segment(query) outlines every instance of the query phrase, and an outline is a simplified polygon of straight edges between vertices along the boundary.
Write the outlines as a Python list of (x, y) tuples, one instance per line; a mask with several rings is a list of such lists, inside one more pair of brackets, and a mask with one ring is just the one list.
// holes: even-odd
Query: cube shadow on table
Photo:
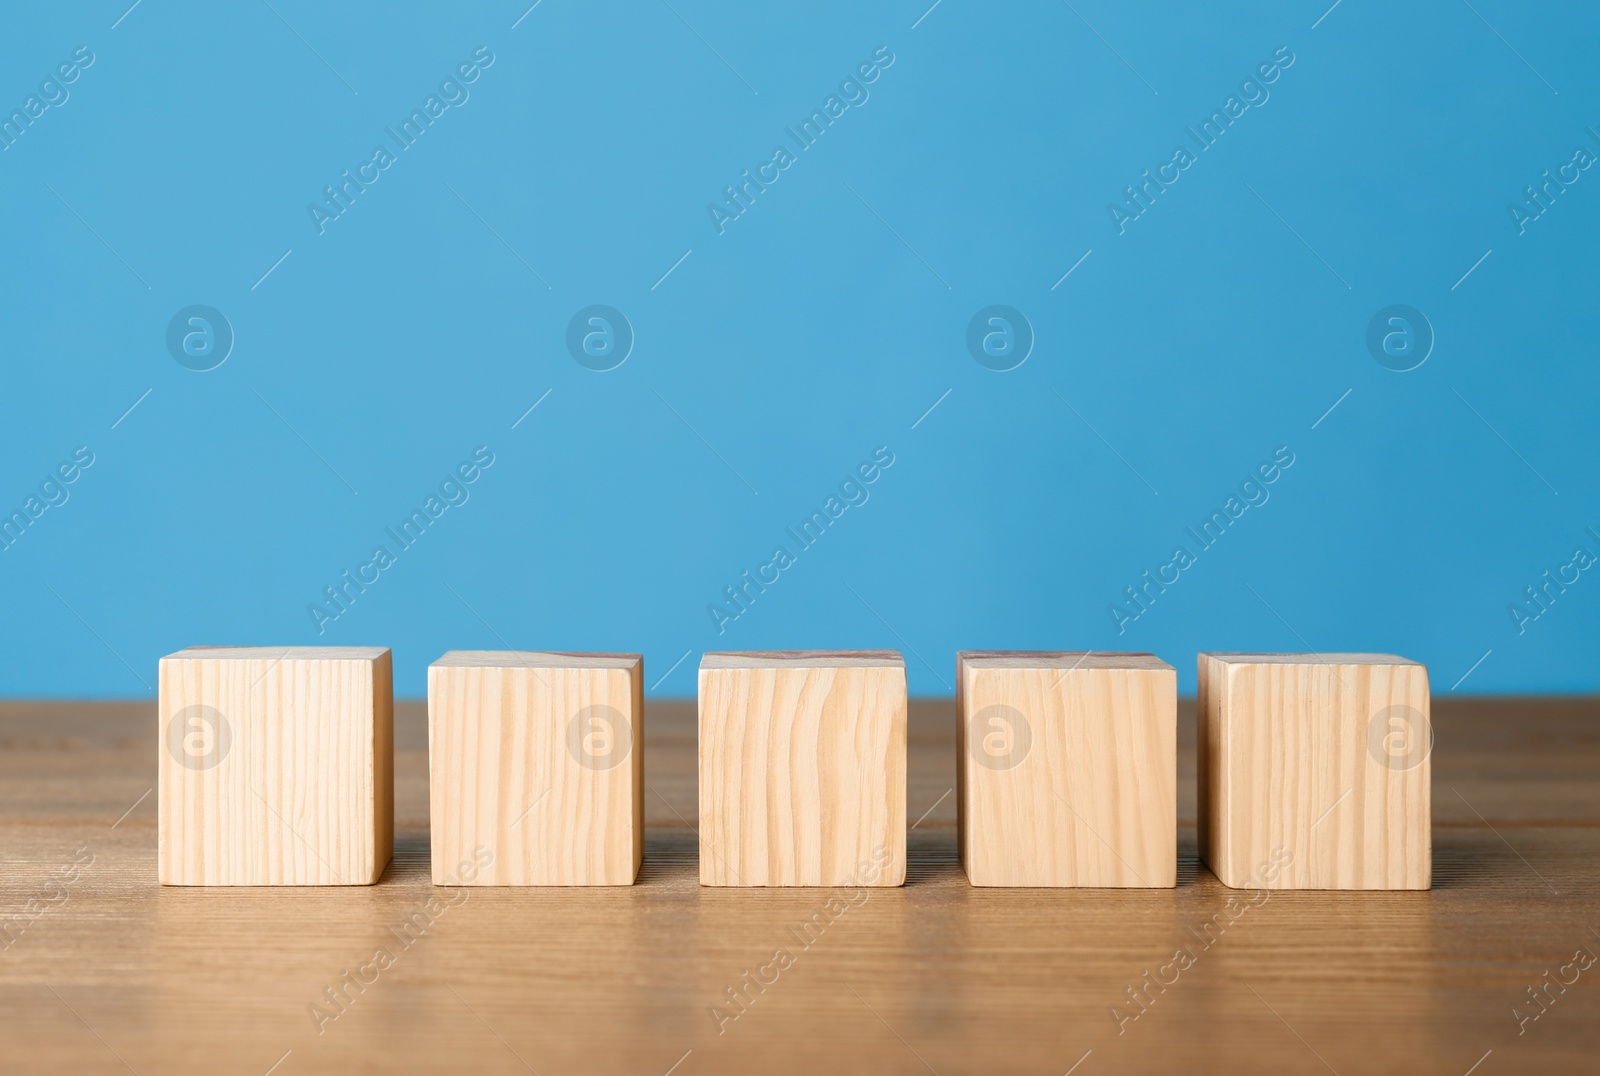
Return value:
[(708, 886), (896, 886), (905, 879), (907, 690), (903, 658), (894, 651), (787, 651), (705, 654), (699, 670), (699, 780), (700, 882)]
[(1004, 887), (1172, 887), (1176, 885), (1176, 671), (1150, 654), (1022, 651), (964, 651), (957, 655), (957, 734), (958, 840), (962, 865), (972, 885)]
[(162, 884), (232, 886), (373, 884), (391, 859), (393, 840), (392, 668), (389, 649), (356, 647), (193, 647), (162, 658), (159, 663), (158, 878)]
[(1262, 654), (1204, 653), (1198, 657), (1198, 824), (1201, 855), (1225, 886), (1276, 889), (1428, 889), (1431, 885), (1431, 731), (1428, 674), (1423, 664), (1386, 654)]
[(641, 655), (452, 650), (429, 667), (429, 727), (431, 854), (433, 883), (514, 886), (625, 886), (636, 881), (643, 855), (643, 675)]

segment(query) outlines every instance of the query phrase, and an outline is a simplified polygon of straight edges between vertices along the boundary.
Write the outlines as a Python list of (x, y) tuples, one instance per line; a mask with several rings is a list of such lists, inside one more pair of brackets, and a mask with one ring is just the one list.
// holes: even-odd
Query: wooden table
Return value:
[[(1170, 1071), (1490, 1074), (1600, 1072), (1600, 965), (1576, 971), (1575, 952), (1600, 953), (1600, 704), (1591, 699), (1435, 700), (1434, 890), (1420, 893), (1278, 893), (1250, 908), (1195, 860), (1193, 706), (1180, 710), (1179, 887), (1163, 891), (981, 890), (968, 887), (956, 861), (952, 703), (912, 704), (909, 869), (904, 889), (870, 891), (802, 945), (800, 927), (824, 909), (830, 891), (701, 889), (696, 878), (694, 713), (692, 703), (652, 703), (647, 712), (647, 853), (635, 888), (435, 890), (429, 883), (425, 713), (420, 703), (397, 707), (396, 858), (378, 886), (342, 889), (181, 889), (156, 885), (154, 704), (5, 704), (0, 712), (0, 1069), (7, 1072), (382, 1072), (877, 1073), (1096, 1073)], [(737, 1016), (725, 992), (787, 948), (793, 961)], [(1548, 973), (1573, 981), (1541, 1013), (1526, 996)], [(340, 1014), (326, 995), (348, 973), (368, 979)], [(1142, 1011), (1127, 998), (1152, 973), (1171, 980)], [(1225, 925), (1208, 947), (1198, 940), (1207, 921)], [(1193, 951), (1185, 971), (1170, 963), (1179, 946)]]

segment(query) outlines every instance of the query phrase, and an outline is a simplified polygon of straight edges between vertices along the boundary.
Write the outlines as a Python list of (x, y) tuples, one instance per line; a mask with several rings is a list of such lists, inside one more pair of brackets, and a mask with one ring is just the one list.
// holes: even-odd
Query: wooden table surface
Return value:
[[(908, 882), (902, 889), (871, 890), (804, 946), (794, 933), (830, 900), (830, 891), (703, 889), (696, 882), (694, 706), (655, 702), (646, 709), (646, 863), (634, 888), (435, 890), (429, 883), (425, 714), (417, 702), (396, 707), (396, 858), (376, 887), (310, 889), (183, 889), (156, 885), (154, 704), (3, 704), (0, 719), (0, 1069), (9, 1072), (354, 1072), (917, 1073), (1299, 1072), (1488, 1074), (1600, 1072), (1600, 964), (1581, 970), (1600, 950), (1600, 710), (1595, 698), (1434, 700), (1434, 890), (1417, 893), (1280, 892), (1254, 907), (1196, 863), (1193, 704), (1180, 707), (1179, 871), (1176, 890), (976, 890), (956, 863), (952, 702), (913, 702), (910, 730)], [(741, 1016), (719, 1022), (713, 1006), (737, 1013), (725, 993), (784, 948), (792, 958)], [(337, 1016), (325, 994), (350, 972), (371, 980)], [(1156, 971), (1168, 980), (1136, 1018), (1126, 995)], [(1220, 914), (1225, 927), (1207, 947), (1194, 930)], [(1184, 969), (1171, 963), (1179, 946), (1192, 951)], [(1527, 995), (1545, 982), (1543, 1011)]]

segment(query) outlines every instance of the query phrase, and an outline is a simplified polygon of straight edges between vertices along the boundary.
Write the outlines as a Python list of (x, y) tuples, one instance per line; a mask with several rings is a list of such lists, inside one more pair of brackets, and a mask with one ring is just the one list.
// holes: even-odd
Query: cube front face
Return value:
[(973, 651), (957, 655), (958, 828), (962, 865), (974, 886), (1055, 887), (1172, 887), (1176, 885), (1176, 671), (1151, 655)]
[(606, 886), (634, 884), (643, 857), (643, 675), (640, 655), (465, 651), (448, 653), (429, 668), (429, 728), (432, 874), (435, 885)]
[(1281, 655), (1201, 654), (1199, 660), (1199, 821), (1201, 854), (1224, 885), (1273, 889), (1426, 889), (1431, 887), (1431, 733), (1428, 674), (1424, 665), (1391, 655)]
[(192, 648), (161, 659), (159, 667), (158, 874), (160, 883), (175, 885), (343, 885), (376, 883), (391, 858), (393, 826), (391, 657), (387, 648)]
[(711, 886), (896, 886), (904, 882), (906, 837), (906, 680), (903, 660), (897, 652), (781, 652), (705, 655), (699, 672), (699, 778), (700, 884)]

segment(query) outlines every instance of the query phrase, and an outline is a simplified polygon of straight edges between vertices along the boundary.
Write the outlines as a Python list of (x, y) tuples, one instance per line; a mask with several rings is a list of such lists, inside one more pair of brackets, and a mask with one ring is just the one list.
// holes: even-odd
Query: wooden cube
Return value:
[(957, 760), (958, 838), (962, 865), (972, 885), (1008, 887), (1171, 887), (1176, 886), (1176, 671), (1150, 654), (1011, 651), (964, 651), (957, 655)]
[(1211, 654), (1199, 655), (1198, 742), (1199, 837), (1202, 856), (1225, 886), (1273, 889), (1426, 889), (1431, 887), (1431, 734), (1428, 673), (1421, 663), (1383, 654)]
[(793, 651), (705, 654), (699, 670), (699, 780), (700, 884), (711, 886), (897, 886), (905, 881), (907, 676), (901, 655), (892, 651)]
[(160, 883), (175, 885), (351, 885), (376, 883), (391, 859), (393, 839), (392, 670), (389, 649), (362, 647), (195, 647), (162, 658), (159, 663), (158, 874)]
[(502, 886), (630, 886), (637, 877), (643, 853), (643, 675), (641, 655), (452, 650), (429, 667), (430, 818), (433, 883)]

